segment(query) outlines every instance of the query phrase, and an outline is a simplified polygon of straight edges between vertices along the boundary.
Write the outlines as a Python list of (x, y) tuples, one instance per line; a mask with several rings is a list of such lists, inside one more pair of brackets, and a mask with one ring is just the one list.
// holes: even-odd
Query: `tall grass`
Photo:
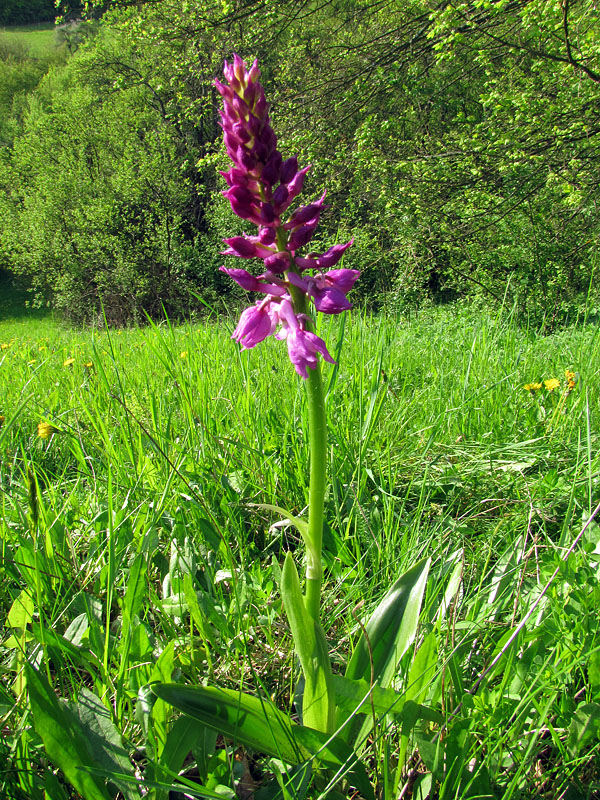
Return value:
[[(26, 659), (40, 668), (62, 698), (101, 704), (120, 749), (97, 761), (114, 794), (133, 795), (121, 776), (135, 755), (139, 775), (150, 785), (169, 787), (180, 771), (208, 791), (232, 792), (242, 772), (230, 749), (191, 748), (202, 763), (193, 772), (183, 757), (167, 765), (163, 755), (171, 711), (159, 700), (150, 713), (143, 694), (151, 680), (219, 681), (270, 695), (287, 709), (295, 666), (276, 585), (284, 551), (301, 552), (294, 532), (251, 504), (274, 503), (301, 515), (306, 504), (308, 473), (307, 419), (303, 388), (276, 341), (242, 354), (230, 338), (231, 320), (211, 318), (202, 324), (173, 326), (167, 322), (140, 330), (75, 332), (47, 320), (0, 322), (0, 462), (4, 689), (0, 693), (6, 763), (0, 795), (10, 797), (70, 796), (48, 762), (30, 718), (22, 671)], [(324, 375), (328, 394), (331, 464), (325, 535), (325, 624), (334, 659), (344, 663), (360, 630), (354, 607), (360, 598), (372, 607), (395, 578), (423, 555), (431, 556), (435, 567), (422, 618), (423, 634), (434, 628), (433, 611), (449, 575), (462, 563), (460, 591), (452, 597), (437, 643), (444, 668), (428, 677), (426, 702), (447, 718), (443, 730), (427, 724), (403, 738), (402, 730), (383, 718), (372, 744), (372, 764), (389, 796), (471, 797), (598, 796), (600, 776), (597, 765), (600, 688), (598, 527), (589, 526), (582, 544), (562, 566), (535, 615), (482, 681), (477, 681), (537, 597), (598, 499), (598, 327), (583, 324), (550, 335), (518, 325), (507, 310), (429, 309), (409, 318), (353, 316), (327, 321), (320, 332), (339, 362)], [(523, 385), (558, 377), (559, 388), (525, 391)], [(40, 421), (56, 430), (47, 440), (38, 437)], [(568, 392), (566, 369), (577, 373), (576, 387)]]

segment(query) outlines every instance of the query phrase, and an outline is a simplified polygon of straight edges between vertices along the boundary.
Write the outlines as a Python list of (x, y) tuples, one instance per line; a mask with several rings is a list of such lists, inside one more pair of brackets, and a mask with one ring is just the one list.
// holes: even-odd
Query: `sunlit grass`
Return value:
[(0, 37), (7, 39), (9, 42), (14, 41), (26, 47), (33, 56), (42, 56), (47, 54), (56, 47), (56, 41), (55, 36), (56, 28), (53, 23), (43, 23), (41, 24), (26, 26), (14, 26), (6, 28), (0, 27)]
[[(44, 317), (33, 321), (14, 319), (0, 321), (0, 465), (2, 554), (5, 571), (0, 602), (6, 612), (25, 591), (36, 609), (19, 640), (12, 624), (5, 632), (3, 652), (7, 678), (2, 713), (12, 732), (12, 763), (31, 765), (17, 777), (21, 789), (36, 797), (47, 778), (37, 741), (23, 722), (26, 704), (20, 692), (21, 647), (38, 654), (60, 694), (75, 698), (82, 680), (111, 705), (113, 721), (129, 751), (146, 745), (136, 706), (139, 688), (177, 668), (188, 683), (216, 679), (226, 685), (266, 691), (284, 708), (290, 704), (291, 649), (277, 593), (278, 566), (286, 549), (301, 554), (295, 532), (250, 504), (275, 503), (301, 515), (306, 504), (308, 472), (307, 425), (303, 385), (289, 365), (284, 347), (272, 340), (245, 354), (229, 339), (234, 319), (175, 326), (167, 323), (142, 329), (75, 331)], [(586, 679), (586, 658), (599, 649), (593, 562), (571, 561), (550, 594), (545, 615), (469, 700), (464, 697), (572, 540), (598, 497), (599, 348), (597, 326), (578, 326), (548, 336), (518, 326), (507, 312), (431, 308), (410, 319), (360, 315), (327, 321), (321, 331), (340, 364), (327, 370), (331, 463), (325, 534), (325, 622), (334, 660), (344, 663), (359, 630), (351, 609), (362, 598), (370, 608), (393, 580), (424, 554), (435, 563), (429, 605), (453, 564), (464, 562), (463, 585), (438, 640), (445, 666), (432, 685), (428, 702), (446, 713), (462, 708), (447, 741), (464, 741), (463, 768), (472, 778), (445, 776), (440, 796), (528, 797), (535, 790), (558, 793), (581, 780), (594, 786), (594, 742), (586, 738), (580, 751), (569, 726), (579, 702), (599, 703), (598, 684)], [(130, 572), (139, 558), (148, 582), (139, 597), (129, 597), (131, 635), (119, 628)], [(392, 767), (400, 739), (393, 729), (373, 744), (373, 758)], [(412, 742), (430, 769), (425, 730)], [(473, 794), (455, 794), (471, 781)], [(58, 633), (77, 647), (53, 640)]]

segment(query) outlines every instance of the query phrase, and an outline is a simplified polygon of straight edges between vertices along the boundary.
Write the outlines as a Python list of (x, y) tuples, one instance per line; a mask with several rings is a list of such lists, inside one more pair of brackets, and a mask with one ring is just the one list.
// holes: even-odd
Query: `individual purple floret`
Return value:
[(243, 269), (221, 269), (247, 291), (262, 292), (266, 297), (243, 312), (232, 337), (246, 349), (253, 347), (272, 334), (287, 341), (289, 357), (299, 375), (306, 379), (309, 369), (316, 368), (318, 354), (331, 363), (335, 363), (328, 352), (324, 341), (312, 332), (310, 317), (305, 313), (306, 301), (312, 301), (316, 310), (328, 314), (337, 314), (352, 307), (346, 296), (360, 274), (354, 269), (333, 269), (353, 242), (333, 246), (321, 254), (311, 252), (303, 257), (298, 253), (313, 237), (325, 206), (325, 193), (315, 202), (297, 208), (285, 219), (281, 218), (301, 191), (310, 165), (300, 170), (296, 156), (284, 160), (277, 149), (277, 138), (271, 126), (264, 91), (258, 80), (260, 73), (256, 60), (249, 69), (236, 53), (232, 64), (225, 62), (223, 71), (226, 83), (215, 80), (215, 86), (223, 98), (224, 108), (220, 113), (226, 149), (234, 165), (228, 172), (221, 172), (229, 188), (222, 194), (227, 197), (234, 213), (258, 227), (257, 235), (245, 234), (225, 239), (227, 248), (222, 254), (247, 259), (262, 259), (264, 272), (255, 277)]

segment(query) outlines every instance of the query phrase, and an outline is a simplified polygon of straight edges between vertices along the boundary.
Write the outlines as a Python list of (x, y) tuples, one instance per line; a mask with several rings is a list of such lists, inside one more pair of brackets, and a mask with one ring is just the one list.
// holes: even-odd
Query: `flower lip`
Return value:
[(257, 345), (274, 332), (277, 322), (277, 315), (264, 300), (251, 307), (244, 310), (241, 315), (237, 326), (232, 335), (233, 339), (241, 344), (243, 349), (250, 349)]

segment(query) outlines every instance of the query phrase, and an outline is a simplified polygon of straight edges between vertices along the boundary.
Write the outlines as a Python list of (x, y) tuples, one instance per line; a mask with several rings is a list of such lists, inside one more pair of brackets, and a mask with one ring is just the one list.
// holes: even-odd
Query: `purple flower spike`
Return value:
[(314, 300), (315, 308), (322, 313), (331, 314), (337, 314), (352, 307), (350, 303), (343, 292), (334, 287), (329, 287), (325, 289), (315, 289), (310, 293)]
[(310, 241), (315, 231), (315, 225), (305, 225), (293, 231), (288, 241), (288, 245), (287, 246), (290, 251), (294, 251), (302, 247)]
[(244, 269), (229, 269), (222, 265), (219, 270), (227, 274), (243, 288), (247, 291), (262, 291), (262, 285), (259, 280)]
[[(324, 274), (323, 277), (327, 283), (334, 286), (345, 294), (347, 294), (353, 287), (360, 274), (359, 270), (345, 269), (341, 269), (337, 270), (331, 270)], [(318, 279), (319, 275), (314, 277)]]
[(302, 190), (309, 166), (300, 170), (296, 156), (284, 160), (277, 148), (277, 138), (271, 126), (264, 90), (259, 82), (260, 73), (256, 60), (249, 69), (236, 53), (232, 63), (225, 62), (223, 70), (226, 82), (215, 81), (215, 85), (223, 100), (221, 123), (226, 148), (234, 166), (227, 172), (220, 172), (229, 187), (224, 193), (234, 213), (259, 227), (256, 236), (243, 235), (224, 239), (229, 248), (223, 254), (249, 259), (258, 258), (263, 262), (265, 273), (255, 277), (245, 270), (220, 268), (245, 290), (265, 293), (264, 299), (244, 311), (232, 337), (247, 350), (274, 333), (277, 339), (286, 339), (289, 357), (299, 375), (306, 379), (309, 370), (317, 368), (319, 355), (328, 362), (334, 363), (324, 341), (313, 333), (306, 301), (312, 301), (316, 310), (328, 314), (339, 313), (351, 307), (346, 295), (352, 288), (359, 273), (349, 269), (332, 270), (352, 243), (336, 245), (321, 254), (311, 252), (304, 256), (297, 252), (312, 239), (324, 209), (325, 192), (317, 201), (298, 207), (286, 220), (283, 216)]
[(247, 291), (253, 291), (262, 292), (268, 295), (272, 298), (286, 296), (286, 288), (275, 284), (268, 280), (264, 282), (262, 279), (267, 279), (278, 280), (276, 276), (270, 273), (260, 276), (260, 279), (253, 276), (244, 269), (229, 269), (222, 266), (218, 269), (227, 274), (243, 288)]
[(327, 192), (324, 192), (321, 198), (316, 203), (312, 203), (306, 206), (302, 206), (294, 212), (289, 220), (283, 226), (285, 230), (290, 230), (310, 222), (316, 219), (315, 226), (318, 224), (320, 213), (325, 208), (324, 201)]
[(353, 243), (353, 237), (350, 241), (342, 245), (334, 245), (322, 255), (317, 258), (317, 264), (320, 269), (333, 267), (341, 258), (344, 253)]
[(274, 243), (276, 239), (276, 231), (273, 227), (266, 226), (259, 228), (258, 239), (263, 245), (268, 246)]
[(281, 208), (280, 213), (288, 208), (296, 197), (302, 190), (306, 173), (311, 169), (310, 165), (299, 171), (298, 171), (292, 180), (287, 184), (288, 198)]
[(325, 342), (314, 333), (299, 328), (288, 333), (287, 337), (287, 344), (289, 357), (298, 374), (306, 380), (308, 377), (307, 368), (315, 369), (317, 366), (317, 354), (320, 353), (323, 358), (330, 363), (335, 364), (335, 361), (328, 352)]
[(229, 245), (228, 250), (224, 251), (222, 255), (234, 255), (243, 258), (266, 258), (273, 252), (263, 245), (258, 245), (245, 237), (240, 236), (222, 240)]
[(279, 175), (281, 183), (286, 184), (292, 180), (298, 171), (298, 162), (297, 157), (291, 157), (282, 163)]
[(291, 265), (291, 259), (289, 254), (285, 252), (280, 252), (273, 254), (264, 259), (265, 268), (271, 272), (276, 273), (282, 273), (288, 270)]
[(252, 348), (261, 342), (275, 331), (277, 320), (277, 313), (270, 308), (270, 300), (266, 299), (251, 307), (244, 310), (241, 315), (239, 322), (232, 336), (233, 339), (241, 344), (243, 349), (248, 349)]
[(346, 297), (347, 292), (351, 290), (360, 273), (355, 270), (341, 269), (343, 270), (333, 270), (324, 274), (320, 273), (312, 277), (301, 278), (297, 275), (289, 276), (289, 281), (312, 297), (317, 311), (328, 314), (337, 314), (352, 307)]

